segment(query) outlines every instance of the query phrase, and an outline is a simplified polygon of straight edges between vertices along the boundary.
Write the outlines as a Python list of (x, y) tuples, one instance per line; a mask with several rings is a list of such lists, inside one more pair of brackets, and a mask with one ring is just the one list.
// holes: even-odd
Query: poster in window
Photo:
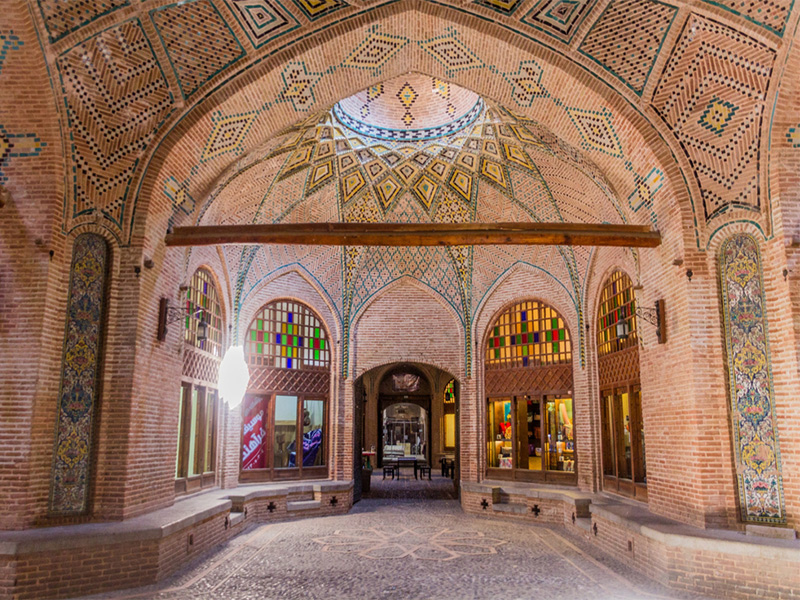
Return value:
[(264, 440), (266, 433), (264, 418), (265, 414), (265, 399), (260, 396), (246, 396), (244, 403), (243, 416), (242, 455), (242, 469), (245, 470), (266, 468), (266, 458), (264, 446)]

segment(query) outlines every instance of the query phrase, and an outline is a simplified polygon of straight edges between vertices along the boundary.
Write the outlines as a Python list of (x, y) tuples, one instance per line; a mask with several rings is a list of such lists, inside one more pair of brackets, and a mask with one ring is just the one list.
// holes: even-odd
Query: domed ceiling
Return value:
[[(200, 212), (199, 224), (318, 222), (586, 222), (625, 223), (627, 219), (599, 168), (536, 122), (452, 84), (414, 72), (388, 81), (339, 102), (330, 110), (312, 116), (275, 138), (262, 150), (238, 161), (232, 173), (214, 190)], [(323, 287), (346, 327), (376, 292), (400, 277), (411, 276), (433, 289), (450, 304), (468, 329), (477, 306), (496, 281), (513, 265), (520, 261), (554, 276), (580, 308), (583, 283), (592, 248), (515, 246), (403, 248), (228, 246), (223, 248), (231, 275), (236, 274), (235, 303), (237, 311), (260, 282), (285, 265), (298, 265)]]

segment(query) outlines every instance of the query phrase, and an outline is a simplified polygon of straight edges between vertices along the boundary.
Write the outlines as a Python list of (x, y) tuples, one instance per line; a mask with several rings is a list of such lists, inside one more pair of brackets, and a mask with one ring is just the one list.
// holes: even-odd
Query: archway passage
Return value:
[(427, 365), (404, 363), (395, 363), (375, 368), (362, 375), (356, 382), (356, 395), (363, 400), (356, 403), (356, 447), (361, 449), (361, 460), (356, 460), (356, 478), (362, 483), (362, 497), (372, 499), (457, 499), (458, 427), (458, 382), (452, 375), (438, 368)]

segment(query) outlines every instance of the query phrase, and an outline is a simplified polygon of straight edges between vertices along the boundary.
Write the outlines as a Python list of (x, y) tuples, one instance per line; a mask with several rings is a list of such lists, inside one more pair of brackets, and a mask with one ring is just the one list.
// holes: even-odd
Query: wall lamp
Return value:
[[(659, 345), (667, 342), (666, 333), (665, 308), (665, 304), (663, 299), (657, 300), (653, 308), (648, 308), (637, 306), (634, 314), (641, 320), (646, 322), (656, 327), (656, 333)], [(616, 324), (616, 335), (618, 340), (622, 340), (627, 339), (630, 333), (630, 326), (627, 319), (621, 317)]]
[(197, 326), (196, 337), (199, 342), (208, 339), (208, 325), (202, 318), (203, 309), (197, 306), (193, 312), (189, 307), (174, 307), (169, 305), (169, 299), (161, 297), (159, 305), (159, 313), (157, 337), (158, 342), (166, 339), (168, 325), (189, 316), (201, 319)]

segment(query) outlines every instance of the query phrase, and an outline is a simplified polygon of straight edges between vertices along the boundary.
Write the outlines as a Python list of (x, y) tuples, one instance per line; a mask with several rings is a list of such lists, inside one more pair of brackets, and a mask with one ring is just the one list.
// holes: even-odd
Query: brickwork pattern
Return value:
[(651, 0), (615, 0), (608, 5), (581, 43), (580, 51), (590, 57), (612, 73), (637, 93), (641, 95), (666, 36), (677, 12), (677, 7)]

